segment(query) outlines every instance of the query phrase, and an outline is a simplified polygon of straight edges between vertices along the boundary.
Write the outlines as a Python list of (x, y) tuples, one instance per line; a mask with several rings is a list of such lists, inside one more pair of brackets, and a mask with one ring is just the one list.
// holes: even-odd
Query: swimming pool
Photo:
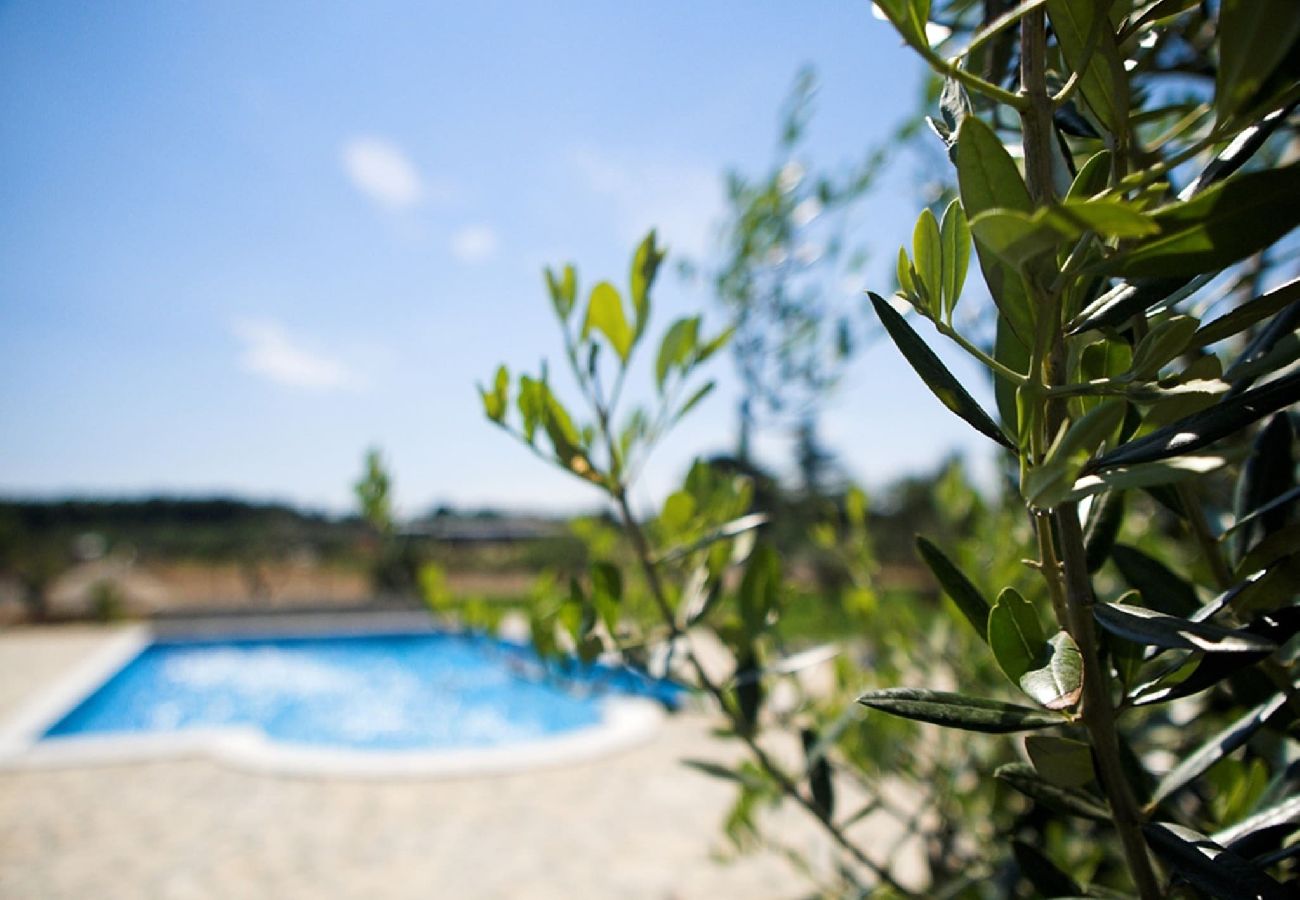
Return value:
[(677, 704), (679, 688), (627, 669), (543, 661), (527, 646), (481, 635), (425, 631), (419, 632), (297, 636), (293, 635), (145, 640), (79, 694), (37, 728), (29, 727), (18, 757), (28, 762), (136, 758), (200, 752), (252, 767), (306, 772), (461, 774), (509, 770), (590, 757), (647, 737), (665, 707)]

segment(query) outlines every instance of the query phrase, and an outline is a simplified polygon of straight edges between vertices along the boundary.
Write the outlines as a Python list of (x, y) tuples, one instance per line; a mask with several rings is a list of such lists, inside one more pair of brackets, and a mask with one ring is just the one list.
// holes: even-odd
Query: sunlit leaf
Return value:
[(503, 423), (508, 404), (509, 374), (507, 368), (503, 365), (498, 367), (495, 376), (493, 386), (490, 391), (480, 387), (479, 391), (483, 404), (486, 416), (491, 420), (498, 423)]
[(544, 271), (549, 294), (556, 313), (561, 322), (565, 322), (571, 313), (576, 297), (576, 273), (573, 265), (566, 265), (561, 275), (557, 277), (555, 273), (548, 267)]
[(913, 256), (917, 273), (921, 280), (922, 295), (927, 302), (931, 315), (936, 319), (942, 317), (943, 303), (943, 266), (941, 238), (939, 225), (929, 208), (922, 210), (914, 228), (913, 241)]
[(658, 269), (667, 254), (656, 245), (656, 233), (652, 230), (643, 240), (634, 254), (630, 274), (630, 294), (635, 316), (633, 328), (634, 334), (638, 336), (642, 333), (649, 315), (650, 307), (649, 293), (655, 279)]
[(1098, 603), (1094, 607), (1094, 615), (1103, 628), (1131, 641), (1167, 649), (1201, 650), (1219, 653), (1240, 653), (1269, 652), (1277, 649), (1277, 644), (1247, 632), (1171, 616), (1134, 606)]
[(942, 289), (944, 318), (950, 320), (965, 283), (971, 249), (971, 235), (966, 217), (959, 200), (953, 199), (945, 210), (941, 224), (942, 266)]
[(1059, 714), (1038, 709), (988, 699), (968, 697), (954, 693), (906, 688), (890, 688), (866, 693), (857, 699), (865, 706), (905, 718), (951, 728), (990, 733), (1011, 733), (1063, 724), (1069, 720)]
[(1036, 701), (1048, 709), (1061, 710), (1069, 708), (1077, 704), (1081, 695), (1083, 675), (1082, 658), (1078, 647), (1067, 631), (1061, 630), (1042, 646), (1030, 669), (1019, 677), (1018, 683), (1022, 690)]
[(603, 333), (622, 362), (626, 363), (634, 340), (634, 334), (626, 319), (619, 293), (609, 282), (600, 282), (592, 290), (582, 332), (585, 339), (593, 329)]

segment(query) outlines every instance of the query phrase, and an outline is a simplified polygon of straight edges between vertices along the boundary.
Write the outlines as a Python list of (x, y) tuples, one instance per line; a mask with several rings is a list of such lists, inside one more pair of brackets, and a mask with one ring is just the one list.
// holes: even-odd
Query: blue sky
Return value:
[[(916, 106), (921, 71), (866, 3), (294, 3), (96, 4), (20, 1), (0, 5), (0, 439), (0, 492), (10, 495), (234, 492), (344, 510), (366, 446), (381, 446), (393, 470), (400, 507), (412, 513), (439, 502), (538, 509), (582, 507), (595, 499), (588, 489), (544, 467), (484, 422), (473, 386), (504, 360), (530, 367), (559, 349), (540, 278), (541, 265), (573, 260), (588, 285), (601, 278), (623, 279), (628, 255), (643, 231), (654, 225), (671, 249), (708, 263), (726, 167), (759, 174), (773, 159), (777, 110), (800, 66), (814, 64), (821, 83), (810, 145), (815, 162), (832, 165), (858, 158)], [(924, 390), (887, 345), (859, 357), (826, 411), (824, 435), (852, 471), (871, 485), (926, 467), (954, 448), (977, 446)], [(719, 360), (720, 390), (660, 452), (640, 488), (643, 501), (663, 495), (693, 455), (731, 446), (734, 386), (728, 358)], [(916, 216), (916, 168), (903, 162), (889, 170), (894, 184), (873, 194), (856, 227), (874, 255), (865, 286), (888, 292), (890, 261)], [(669, 275), (657, 294), (657, 323), (710, 304), (707, 292)]]

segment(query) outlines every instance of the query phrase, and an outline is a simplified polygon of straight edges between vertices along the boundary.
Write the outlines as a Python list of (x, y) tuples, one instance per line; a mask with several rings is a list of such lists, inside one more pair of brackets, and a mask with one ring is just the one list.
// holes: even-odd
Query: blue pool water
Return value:
[(554, 664), (543, 664), (529, 648), (475, 635), (423, 633), (395, 635), (195, 641), (151, 644), (45, 733), (50, 738), (106, 733), (173, 732), (193, 728), (253, 725), (272, 739), (286, 743), (385, 751), (491, 747), (556, 735), (600, 722), (600, 699), (610, 692), (650, 696), (672, 705), (677, 688), (627, 670), (571, 665), (561, 674)]

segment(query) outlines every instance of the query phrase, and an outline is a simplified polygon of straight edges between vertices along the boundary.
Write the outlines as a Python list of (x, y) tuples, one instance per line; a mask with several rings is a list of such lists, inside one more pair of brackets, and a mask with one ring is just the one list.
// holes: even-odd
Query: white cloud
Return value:
[(714, 225), (723, 211), (722, 183), (717, 171), (712, 166), (618, 158), (586, 146), (573, 153), (572, 161), (589, 189), (611, 201), (619, 238), (626, 243), (635, 243), (651, 228), (656, 228), (661, 242), (677, 253), (702, 258), (711, 248)]
[(475, 264), (485, 262), (495, 254), (498, 244), (496, 232), (488, 225), (468, 225), (459, 229), (452, 235), (451, 250), (454, 256), (462, 262), (469, 264)]
[(308, 349), (291, 336), (277, 323), (267, 320), (239, 320), (232, 325), (232, 332), (244, 344), (239, 363), (243, 370), (266, 378), (282, 385), (317, 390), (355, 389), (360, 386), (360, 379), (341, 361)]
[(420, 173), (405, 152), (391, 141), (374, 136), (355, 136), (345, 142), (342, 149), (342, 162), (346, 172), (356, 187), (373, 201), (389, 209), (398, 210), (414, 207), (427, 197), (427, 189)]

